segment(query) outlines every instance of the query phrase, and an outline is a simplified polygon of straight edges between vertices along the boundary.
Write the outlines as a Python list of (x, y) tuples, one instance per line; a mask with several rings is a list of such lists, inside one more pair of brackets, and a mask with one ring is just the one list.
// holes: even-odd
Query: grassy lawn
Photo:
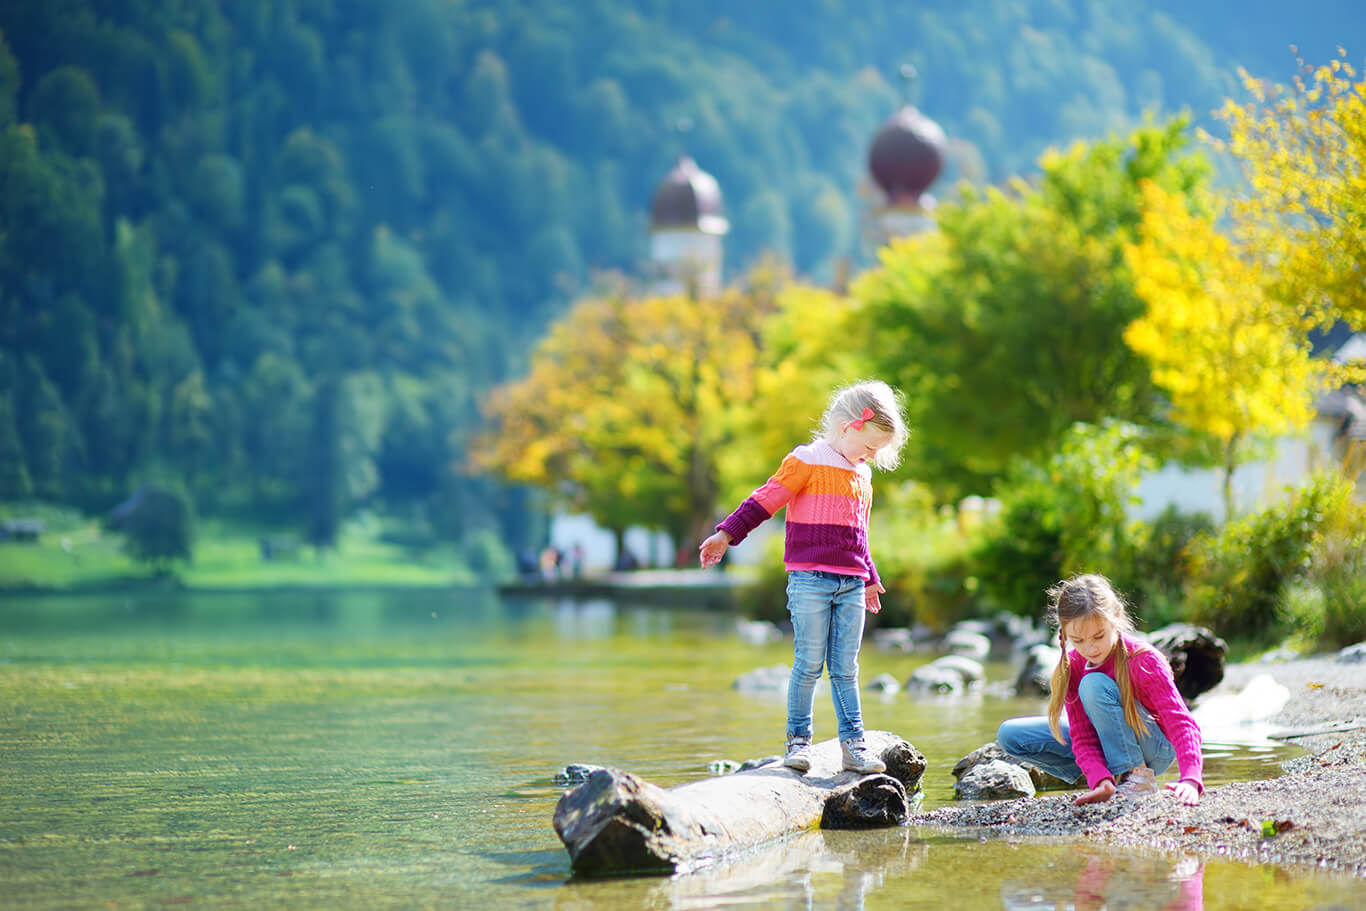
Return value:
[[(261, 539), (280, 540), (283, 536), (278, 532), (203, 519), (198, 525), (193, 562), (178, 568), (177, 575), (183, 585), (192, 589), (273, 588), (285, 587), (432, 586), (473, 583), (477, 579), (453, 552), (439, 548), (418, 553), (382, 540), (379, 521), (372, 519), (347, 523), (335, 549), (321, 552), (301, 543), (269, 560), (262, 555)], [(45, 531), (37, 542), (0, 541), (0, 590), (36, 588), (58, 590), (134, 585), (155, 580), (152, 570), (125, 555), (122, 535), (104, 530), (99, 522), (66, 510), (28, 506), (9, 506), (3, 512), (9, 517), (40, 518)]]

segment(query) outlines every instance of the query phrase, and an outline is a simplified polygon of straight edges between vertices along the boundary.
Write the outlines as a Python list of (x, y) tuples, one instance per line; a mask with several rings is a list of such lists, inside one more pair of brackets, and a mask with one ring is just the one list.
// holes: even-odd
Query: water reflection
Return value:
[[(868, 896), (882, 888), (890, 879), (909, 876), (924, 864), (931, 849), (907, 827), (856, 833), (808, 831), (705, 869), (660, 880), (639, 892), (640, 907), (696, 911), (731, 906), (770, 909), (834, 909), (838, 911), (865, 911)], [(562, 911), (588, 911), (604, 907), (601, 881), (570, 881), (555, 906)]]
[(1159, 857), (1136, 856), (1122, 857), (1110, 854), (1077, 854), (1071, 861), (1079, 869), (1069, 883), (1065, 867), (1049, 871), (1049, 875), (1020, 880), (1005, 880), (1001, 886), (1001, 904), (1006, 911), (1029, 911), (1040, 908), (1097, 911), (1101, 909), (1159, 909), (1163, 911), (1204, 911), (1204, 864), (1192, 857), (1181, 857), (1173, 861)]

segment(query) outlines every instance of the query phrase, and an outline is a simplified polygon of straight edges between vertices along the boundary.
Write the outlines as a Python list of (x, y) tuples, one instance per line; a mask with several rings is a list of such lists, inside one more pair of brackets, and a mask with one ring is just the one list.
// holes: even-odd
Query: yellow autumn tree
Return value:
[(1237, 161), (1245, 178), (1245, 186), (1230, 208), (1234, 237), (1242, 249), (1252, 252), (1268, 275), (1268, 292), (1283, 305), (1323, 326), (1340, 319), (1359, 330), (1366, 329), (1366, 81), (1354, 81), (1357, 71), (1345, 60), (1346, 50), (1338, 48), (1339, 57), (1324, 65), (1306, 65), (1303, 60), (1292, 85), (1267, 84), (1239, 71), (1250, 100), (1242, 103), (1229, 99), (1218, 113), (1229, 129), (1227, 139), (1206, 138)]
[(1147, 312), (1125, 329), (1124, 341), (1149, 361), (1154, 381), (1169, 394), (1175, 422), (1220, 441), (1223, 454), (1223, 497), (1226, 517), (1232, 515), (1231, 479), (1246, 443), (1255, 436), (1277, 434), (1304, 428), (1312, 416), (1312, 397), (1319, 381), (1300, 319), (1266, 293), (1263, 266), (1216, 229), (1213, 217), (1198, 213), (1214, 208), (1208, 199), (1193, 212), (1186, 196), (1168, 192), (1152, 182), (1143, 184), (1144, 209), (1138, 242), (1126, 245), (1125, 257)]
[(486, 407), (487, 431), (469, 447), (475, 468), (494, 475), (544, 489), (559, 506), (584, 513), (619, 536), (632, 524), (664, 529), (679, 543), (701, 539), (714, 523), (719, 487), (717, 459), (736, 430), (735, 412), (745, 407), (753, 395), (760, 325), (774, 306), (774, 277), (764, 272), (714, 298), (668, 297), (631, 298), (623, 294), (580, 300), (554, 325), (533, 353), (527, 376), (493, 390)]
[(760, 325), (760, 348), (753, 379), (753, 396), (747, 407), (729, 413), (733, 443), (719, 454), (722, 501), (733, 506), (760, 484), (794, 446), (811, 440), (834, 389), (868, 377), (867, 353), (875, 343), (869, 326), (859, 319), (860, 303), (824, 288), (792, 283), (784, 285), (777, 293), (773, 308)]

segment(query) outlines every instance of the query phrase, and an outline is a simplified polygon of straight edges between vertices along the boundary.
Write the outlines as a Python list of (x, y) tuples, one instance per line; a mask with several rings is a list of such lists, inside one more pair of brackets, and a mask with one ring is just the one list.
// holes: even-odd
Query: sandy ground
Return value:
[(1280, 864), (1312, 865), (1366, 875), (1366, 663), (1339, 662), (1332, 655), (1286, 661), (1229, 665), (1223, 682), (1200, 698), (1195, 711), (1223, 715), (1232, 723), (1242, 711), (1275, 735), (1306, 746), (1309, 753), (1286, 762), (1282, 776), (1261, 781), (1239, 782), (1208, 788), (1197, 806), (1181, 806), (1168, 792), (1145, 798), (1116, 798), (1104, 804), (1073, 806), (1074, 793), (1047, 793), (1039, 797), (939, 808), (913, 817), (910, 824), (975, 828), (984, 836), (1080, 836), (1108, 844), (1138, 846), (1204, 856), (1219, 856)]

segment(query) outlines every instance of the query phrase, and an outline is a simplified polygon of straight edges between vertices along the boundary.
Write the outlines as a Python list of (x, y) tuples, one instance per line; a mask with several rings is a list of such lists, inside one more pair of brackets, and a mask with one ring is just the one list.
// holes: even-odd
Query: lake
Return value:
[[(1258, 908), (1362, 907), (1360, 881), (1330, 873), (1101, 849), (1084, 843), (989, 840), (923, 828), (805, 833), (727, 865), (686, 876), (577, 881), (550, 821), (561, 790), (551, 778), (569, 762), (616, 766), (666, 787), (706, 776), (709, 762), (771, 755), (781, 750), (784, 701), (731, 688), (744, 672), (790, 661), (790, 641), (751, 645), (736, 635), (734, 614), (595, 599), (501, 598), (489, 591), (8, 596), (0, 612), (0, 908), (248, 907), (253, 908), (497, 908), (605, 911), (718, 908)], [(1041, 711), (1043, 702), (982, 696), (917, 700), (865, 694), (865, 723), (907, 738), (927, 756), (924, 807), (951, 802), (953, 762), (992, 738), (1002, 718)], [(1208, 783), (1272, 776), (1294, 747), (1207, 744)], [(931, 655), (882, 654), (868, 644), (861, 659), (864, 682), (886, 670), (902, 681)], [(817, 737), (833, 736), (833, 711), (825, 688), (817, 696)], [(1014, 678), (1008, 662), (988, 665), (988, 680)]]

